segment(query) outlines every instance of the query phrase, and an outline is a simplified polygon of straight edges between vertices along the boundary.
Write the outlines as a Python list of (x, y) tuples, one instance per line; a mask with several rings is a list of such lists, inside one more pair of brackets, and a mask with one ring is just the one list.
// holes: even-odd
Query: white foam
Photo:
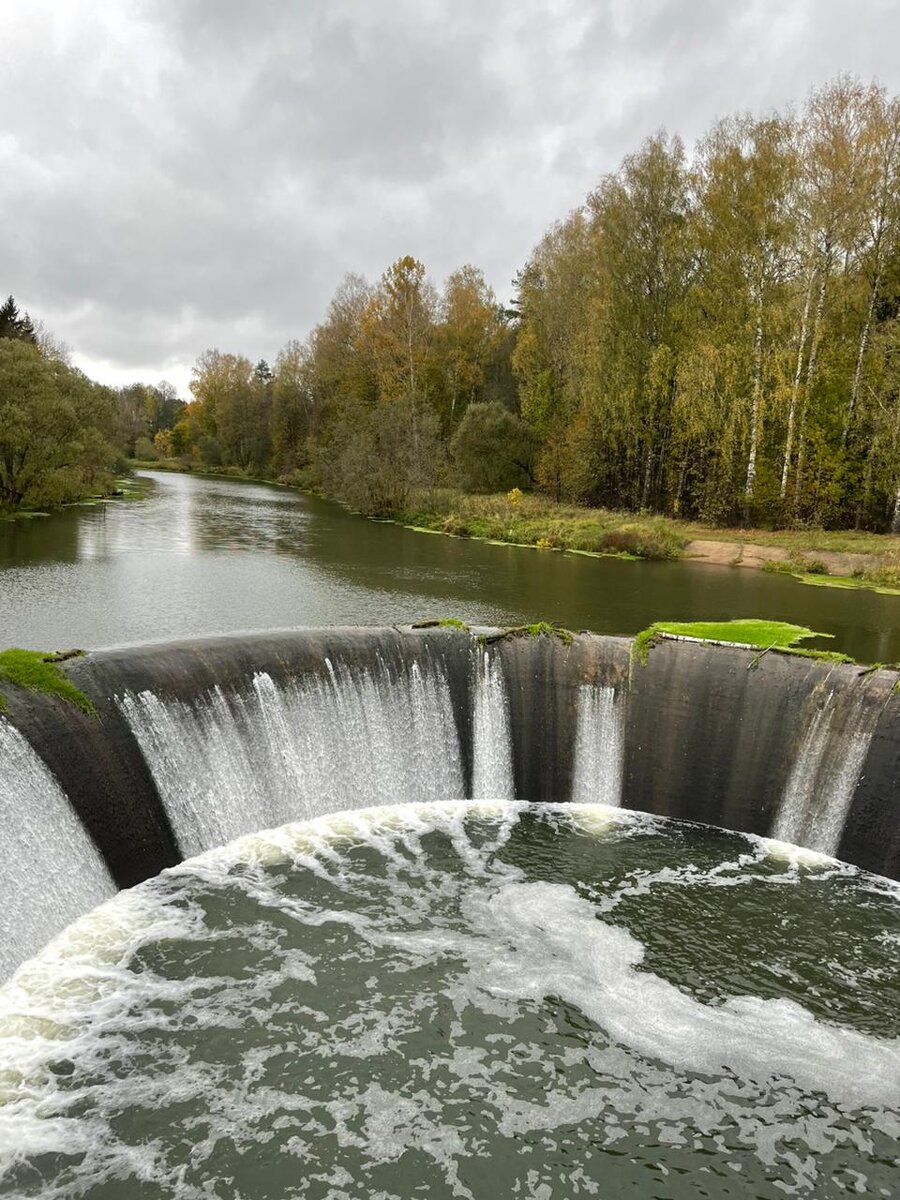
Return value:
[[(334, 1200), (363, 1193), (341, 1162), (394, 1163), (411, 1149), (432, 1165), (453, 1195), (470, 1196), (459, 1169), (486, 1152), (470, 1114), (518, 1144), (539, 1130), (545, 1148), (577, 1141), (570, 1160), (594, 1180), (596, 1167), (581, 1150), (651, 1133), (658, 1143), (730, 1157), (742, 1152), (776, 1168), (787, 1189), (815, 1197), (825, 1177), (817, 1159), (842, 1146), (849, 1162), (879, 1154), (871, 1134), (900, 1140), (898, 1116), (880, 1107), (847, 1114), (861, 1105), (900, 1105), (898, 1044), (819, 1021), (795, 1002), (746, 996), (706, 1005), (643, 967), (644, 947), (628, 930), (600, 918), (603, 910), (565, 884), (531, 883), (495, 855), (515, 830), (526, 805), (453, 802), (353, 810), (256, 834), (202, 855), (111, 901), (59, 938), (0, 995), (0, 1151), (21, 1159), (41, 1152), (84, 1152), (84, 1164), (46, 1189), (47, 1200), (69, 1200), (79, 1186), (132, 1177), (191, 1200), (205, 1196), (222, 1139), (257, 1150), (286, 1136), (304, 1171), (321, 1143), (334, 1148)], [(253, 970), (183, 979), (131, 965), (135, 954), (173, 939), (197, 940), (199, 947), (242, 939), (261, 959)], [(349, 961), (366, 963), (376, 950), (389, 971), (368, 980), (362, 994), (336, 997), (321, 981), (328, 964), (303, 937), (290, 947), (279, 935), (290, 921), (311, 928), (341, 923), (352, 947)], [(736, 859), (700, 870), (685, 862), (629, 875), (630, 894), (669, 882), (719, 886), (752, 875), (769, 845), (760, 838)], [(119, 1133), (118, 1118), (134, 1108), (161, 1114), (174, 1104), (190, 1107), (192, 1189), (186, 1190), (184, 1152), (151, 1135), (135, 1146)], [(613, 808), (539, 805), (544, 818), (598, 838), (664, 830), (665, 822)], [(277, 1028), (270, 1043), (250, 1043), (234, 1070), (179, 1040), (180, 1031), (210, 1030), (216, 1046), (248, 1027)], [(556, 1039), (541, 1006), (555, 996), (583, 1013), (601, 1032)], [(195, 896), (208, 887), (244, 892), (230, 922), (210, 924)], [(317, 872), (333, 886), (322, 903), (281, 883), (279, 863)], [(69, 1094), (59, 1087), (48, 1064), (67, 1057), (85, 1076)], [(283, 1025), (286, 980), (309, 985)], [(459, 860), (448, 867), (445, 844), (431, 857), (428, 837), (443, 833)], [(155, 1056), (147, 1070), (131, 1068), (143, 1037)], [(438, 1016), (447, 1034), (434, 1046), (419, 1035)], [(560, 1176), (552, 1194), (578, 1194), (571, 1176)], [(407, 1064), (400, 1079), (389, 1065), (400, 1052)], [(403, 985), (421, 969), (424, 989)], [(329, 1084), (336, 1057), (346, 1072)]]
[(575, 1005), (619, 1043), (651, 1059), (661, 1060), (678, 1070), (715, 1075), (727, 1071), (757, 1083), (790, 1079), (809, 1092), (824, 1091), (837, 1103), (900, 1107), (900, 1039), (884, 1041), (844, 1028), (823, 1024), (793, 1000), (737, 996), (716, 1005), (703, 1004), (659, 976), (639, 969), (645, 950), (627, 930), (599, 920), (594, 906), (565, 884), (509, 883), (490, 897), (471, 898), (472, 925), (499, 935), (511, 948), (474, 965), (476, 985), (491, 996), (539, 999), (555, 995)]

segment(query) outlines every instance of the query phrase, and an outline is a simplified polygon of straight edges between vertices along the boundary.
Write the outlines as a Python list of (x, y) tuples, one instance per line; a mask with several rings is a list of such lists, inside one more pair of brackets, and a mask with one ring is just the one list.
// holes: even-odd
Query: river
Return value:
[(767, 618), (796, 622), (835, 635), (828, 645), (868, 662), (900, 660), (900, 598), (868, 592), (806, 587), (790, 579), (757, 571), (684, 562), (660, 563), (603, 559), (419, 533), (390, 523), (366, 521), (335, 505), (274, 486), (160, 472), (145, 472), (147, 495), (142, 499), (72, 507), (41, 518), (0, 522), (0, 648), (97, 648), (234, 631), (350, 624), (391, 624), (452, 615), (473, 624), (511, 624), (544, 620), (603, 633), (633, 634), (656, 620)]

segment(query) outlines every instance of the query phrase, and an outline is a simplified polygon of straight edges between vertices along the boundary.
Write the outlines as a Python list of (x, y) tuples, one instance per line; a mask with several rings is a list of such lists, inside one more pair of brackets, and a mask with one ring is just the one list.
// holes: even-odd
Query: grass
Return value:
[(539, 496), (521, 494), (513, 501), (506, 495), (469, 495), (450, 490), (439, 489), (418, 493), (402, 513), (397, 514), (397, 520), (415, 529), (549, 550), (565, 550), (591, 555), (667, 560), (680, 558), (686, 541), (666, 518), (563, 505)]
[(49, 512), (42, 510), (14, 510), (0, 509), (0, 521), (9, 522), (35, 518), (49, 516)]
[(801, 556), (818, 552), (871, 554), (889, 558), (900, 582), (900, 536), (862, 531), (809, 528), (779, 530), (714, 526), (656, 515), (562, 504), (539, 495), (523, 494), (512, 504), (506, 495), (469, 495), (450, 489), (430, 489), (415, 494), (397, 520), (427, 530), (533, 545), (543, 538), (553, 548), (598, 553), (629, 553), (648, 558), (678, 558), (689, 541), (718, 541), (778, 547), (789, 553), (795, 569), (824, 571), (824, 564), (807, 561)]
[(410, 627), (414, 629), (445, 628), (470, 633), (470, 627), (464, 622), (456, 618), (435, 618), (433, 619), (426, 619), (415, 622)]
[(887, 534), (856, 530), (827, 530), (816, 527), (774, 530), (759, 528), (718, 527), (690, 521), (676, 521), (671, 522), (687, 540), (736, 542), (781, 548), (797, 556), (815, 551), (882, 555), (894, 553), (900, 556), (900, 535)]
[(787, 575), (799, 582), (810, 586), (825, 587), (848, 590), (867, 590), (886, 595), (900, 595), (900, 566), (894, 565), (891, 555), (876, 569), (862, 570), (851, 576), (829, 574), (825, 563), (793, 557), (788, 561), (771, 561), (763, 563), (762, 568), (766, 573)]
[(574, 639), (574, 633), (564, 627), (545, 622), (535, 623), (505, 628), (497, 632), (480, 636), (479, 641), (483, 643), (489, 643), (505, 639), (524, 637), (535, 639), (543, 636), (556, 638), (561, 641), (567, 646), (571, 645)]
[(657, 622), (641, 632), (633, 639), (632, 656), (644, 666), (647, 662), (651, 648), (663, 636), (687, 638), (734, 644), (758, 649), (764, 652), (773, 650), (838, 662), (854, 662), (851, 658), (837, 652), (799, 647), (798, 643), (813, 638), (829, 638), (833, 636), (790, 623), (750, 619), (740, 619), (724, 622)]
[(251, 473), (237, 466), (228, 466), (216, 467), (205, 465), (196, 465), (177, 459), (143, 460), (134, 459), (129, 461), (129, 465), (135, 470), (147, 470), (196, 475), (203, 478), (220, 478), (240, 482), (265, 483), (274, 486), (294, 486), (273, 476)]
[[(97, 710), (87, 695), (75, 686), (57, 664), (64, 659), (83, 655), (83, 651), (58, 652), (54, 654), (20, 649), (10, 649), (0, 652), (0, 682), (6, 681), (18, 687), (31, 691), (54, 695), (93, 717), (98, 717)], [(0, 711), (5, 711), (7, 706), (5, 698), (0, 692)]]
[(886, 586), (879, 583), (877, 578), (882, 572), (873, 572), (853, 577), (841, 576), (827, 576), (799, 574), (793, 576), (800, 582), (809, 586), (828, 587), (849, 590), (866, 590), (885, 595), (900, 595), (900, 580), (895, 581), (895, 586)]
[[(760, 545), (787, 551), (788, 561), (764, 563), (764, 569), (786, 574), (806, 583), (817, 577), (821, 587), (833, 579), (842, 581), (834, 585), (900, 592), (900, 536), (848, 530), (830, 531), (814, 528), (775, 530), (715, 527), (656, 515), (562, 504), (542, 496), (527, 494), (470, 495), (449, 489), (432, 489), (416, 493), (403, 511), (394, 515), (399, 522), (415, 530), (591, 556), (668, 560), (681, 558), (689, 542), (704, 541)], [(829, 576), (827, 564), (815, 554), (850, 553), (877, 556), (883, 561), (878, 568), (861, 570), (850, 585), (843, 582), (847, 576)]]

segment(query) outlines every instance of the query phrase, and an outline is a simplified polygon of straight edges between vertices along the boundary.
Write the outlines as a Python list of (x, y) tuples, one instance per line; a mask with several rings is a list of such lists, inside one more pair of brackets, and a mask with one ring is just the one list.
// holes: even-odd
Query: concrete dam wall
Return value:
[(269, 633), (96, 652), (61, 664), (68, 677), (96, 704), (99, 720), (56, 698), (3, 685), (8, 711), (0, 719), (0, 807), (7, 836), (0, 852), (0, 979), (87, 908), (185, 858), (253, 831), (342, 809), (463, 797), (606, 803), (795, 842), (887, 876), (900, 877), (900, 698), (897, 673), (702, 643), (663, 641), (651, 650), (646, 666), (632, 661), (630, 640), (579, 634), (569, 645), (555, 636), (476, 638), (459, 630), (386, 628)]

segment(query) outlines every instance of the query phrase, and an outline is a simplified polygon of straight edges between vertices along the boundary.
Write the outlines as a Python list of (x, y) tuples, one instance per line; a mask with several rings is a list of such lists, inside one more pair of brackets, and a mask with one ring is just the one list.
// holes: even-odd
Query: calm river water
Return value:
[(332, 505), (278, 487), (148, 471), (146, 499), (72, 508), (41, 518), (0, 523), (0, 645), (48, 649), (76, 646), (91, 648), (236, 631), (330, 625), (403, 623), (429, 617), (455, 616), (476, 624), (509, 624), (542, 619), (605, 633), (632, 634), (658, 619), (774, 618), (804, 624), (834, 635), (833, 646), (866, 661), (900, 660), (900, 598), (867, 592), (805, 587), (787, 578), (752, 571), (688, 563), (655, 563), (600, 559), (418, 533), (392, 524), (366, 521)]

